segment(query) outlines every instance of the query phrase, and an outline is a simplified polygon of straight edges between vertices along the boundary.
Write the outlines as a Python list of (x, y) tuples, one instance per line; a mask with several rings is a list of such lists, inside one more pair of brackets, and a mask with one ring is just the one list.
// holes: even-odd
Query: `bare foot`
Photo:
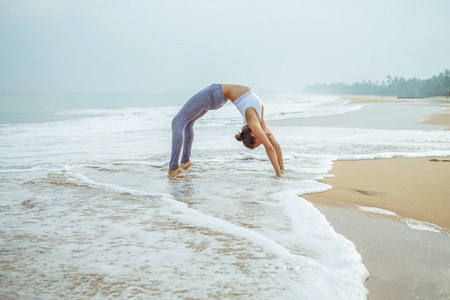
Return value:
[(169, 177), (174, 178), (179, 174), (180, 174), (182, 170), (181, 169), (179, 166), (177, 169), (173, 170), (169, 169), (168, 173)]
[(185, 163), (181, 163), (180, 165), (182, 169), (187, 169), (193, 164), (189, 161)]

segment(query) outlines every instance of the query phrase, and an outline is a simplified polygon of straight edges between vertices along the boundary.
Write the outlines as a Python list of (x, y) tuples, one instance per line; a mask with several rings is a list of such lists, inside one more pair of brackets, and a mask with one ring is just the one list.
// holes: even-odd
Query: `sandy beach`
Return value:
[(346, 99), (351, 100), (351, 102), (356, 104), (360, 103), (364, 104), (379, 103), (414, 103), (414, 101), (406, 99), (399, 99), (396, 97), (389, 97), (369, 96), (343, 96), (342, 99)]
[[(395, 97), (354, 96), (344, 96), (343, 99), (351, 100), (352, 103), (357, 104), (374, 104), (379, 103), (402, 104), (400, 103), (409, 104), (413, 104), (423, 106), (428, 106), (426, 105), (445, 108), (443, 109), (428, 115), (424, 116), (424, 120), (419, 123), (423, 124), (443, 126), (442, 130), (450, 131), (450, 98), (446, 97), (435, 97), (425, 98), (423, 103), (418, 104), (417, 100), (399, 99)], [(436, 101), (441, 104), (427, 104), (425, 101)]]
[(270, 126), (278, 126), (323, 127), (357, 128), (368, 129), (393, 130), (448, 130), (450, 126), (450, 103), (447, 98), (443, 97), (438, 99), (428, 99), (404, 100), (393, 97), (367, 97), (345, 96), (340, 99), (350, 100), (355, 105), (362, 105), (361, 109), (345, 113), (328, 116), (322, 116), (306, 118), (296, 118), (277, 120), (272, 120), (265, 122)]
[(374, 207), (394, 212), (399, 216), (435, 224), (450, 230), (450, 159), (442, 158), (394, 158), (392, 159), (385, 159), (350, 161), (336, 161), (331, 172), (335, 177), (327, 178), (321, 181), (332, 186), (331, 190), (319, 194), (308, 195), (307, 199), (316, 203), (322, 203), (334, 205), (350, 204), (355, 206)]
[(370, 274), (365, 286), (369, 291), (368, 299), (374, 300), (385, 299), (407, 300), (414, 299), (450, 299), (450, 264), (449, 260), (450, 254), (450, 238), (446, 235), (431, 232), (412, 229), (392, 217), (365, 212), (346, 206), (333, 206), (326, 204), (313, 203), (325, 215), (336, 231), (352, 241), (361, 255), (363, 262)]
[[(329, 173), (334, 176), (321, 181), (332, 186), (332, 189), (326, 192), (301, 196), (316, 206), (327, 218), (337, 232), (352, 240), (363, 257), (363, 261), (371, 275), (366, 285), (370, 293), (369, 299), (450, 299), (450, 239), (448, 235), (450, 231), (450, 159), (446, 157), (427, 157), (425, 158), (402, 158), (348, 161), (335, 161), (332, 169)], [(444, 97), (443, 104), (433, 104), (442, 108), (430, 114), (426, 114), (420, 117), (415, 116), (417, 128), (426, 130), (426, 124), (438, 125), (441, 130), (450, 130), (450, 110)], [(354, 103), (399, 104), (410, 106), (426, 106), (430, 104), (392, 98), (346, 97)], [(414, 220), (436, 232), (423, 231), (410, 228), (407, 220)], [(374, 118), (384, 118), (380, 115)]]
[(438, 125), (444, 126), (443, 130), (449, 131), (450, 129), (450, 108), (447, 108), (427, 116), (426, 120), (421, 123), (425, 124)]
[(363, 103), (367, 104), (374, 103), (417, 103), (417, 100), (430, 101), (435, 101), (446, 102), (450, 103), (450, 98), (446, 97), (438, 97), (416, 98), (399, 98), (392, 96), (375, 96), (377, 95), (372, 96), (368, 95), (362, 96), (355, 96), (351, 95), (349, 96), (344, 96), (340, 98), (351, 100), (353, 104), (354, 103)]
[[(306, 195), (302, 197), (315, 204), (337, 231), (354, 242), (364, 261), (371, 275), (366, 285), (370, 293), (369, 299), (411, 299), (415, 298), (436, 299), (448, 299), (450, 295), (450, 239), (448, 235), (450, 226), (450, 158), (395, 158), (389, 159), (350, 161), (336, 161), (330, 173), (336, 176), (322, 181), (332, 186), (331, 190), (321, 193)], [(406, 226), (405, 218), (439, 225), (441, 233), (437, 233), (412, 229)], [(396, 216), (364, 211), (358, 208), (374, 207), (394, 212)]]

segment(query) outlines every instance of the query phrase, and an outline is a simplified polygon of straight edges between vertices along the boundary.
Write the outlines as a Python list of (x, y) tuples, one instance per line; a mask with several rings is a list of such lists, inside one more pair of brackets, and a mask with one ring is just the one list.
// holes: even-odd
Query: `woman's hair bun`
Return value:
[(255, 137), (252, 132), (248, 125), (245, 125), (242, 129), (242, 131), (235, 135), (236, 140), (238, 141), (242, 141), (245, 147), (250, 148), (248, 149), (253, 149), (255, 144)]

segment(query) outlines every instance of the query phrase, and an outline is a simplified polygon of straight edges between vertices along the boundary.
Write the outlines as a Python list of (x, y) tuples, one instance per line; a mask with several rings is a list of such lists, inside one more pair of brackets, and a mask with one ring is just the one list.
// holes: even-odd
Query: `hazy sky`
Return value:
[(292, 1), (244, 0), (173, 0), (96, 1), (64, 0), (0, 0), (0, 91), (95, 91), (128, 92), (148, 91), (161, 92), (177, 89), (199, 89), (213, 82), (246, 84), (256, 89), (296, 91), (307, 84), (338, 82), (350, 83), (364, 79), (383, 80), (388, 74), (411, 78), (428, 78), (450, 68), (450, 0), (296, 0)]

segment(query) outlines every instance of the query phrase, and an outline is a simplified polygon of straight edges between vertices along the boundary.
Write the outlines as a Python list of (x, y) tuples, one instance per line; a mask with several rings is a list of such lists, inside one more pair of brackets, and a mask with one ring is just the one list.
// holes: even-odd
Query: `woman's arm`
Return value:
[(264, 121), (261, 121), (261, 126), (263, 130), (268, 138), (270, 142), (274, 148), (277, 154), (278, 163), (281, 170), (284, 170), (284, 164), (283, 160), (281, 147), (277, 141), (274, 136), (271, 132), (267, 127)]
[(283, 160), (281, 147), (272, 134), (271, 133), (268, 137), (269, 140), (275, 149), (276, 153), (277, 153), (278, 163), (280, 167), (281, 170), (284, 170), (284, 164)]
[[(264, 146), (268, 157), (271, 162), (274, 169), (277, 177), (281, 177), (281, 170), (278, 157), (276, 148), (273, 146), (266, 134), (262, 129), (258, 119), (257, 121), (253, 121), (248, 122), (248, 125), (254, 134), (259, 138), (261, 142)], [(248, 118), (246, 119), (249, 121)]]

